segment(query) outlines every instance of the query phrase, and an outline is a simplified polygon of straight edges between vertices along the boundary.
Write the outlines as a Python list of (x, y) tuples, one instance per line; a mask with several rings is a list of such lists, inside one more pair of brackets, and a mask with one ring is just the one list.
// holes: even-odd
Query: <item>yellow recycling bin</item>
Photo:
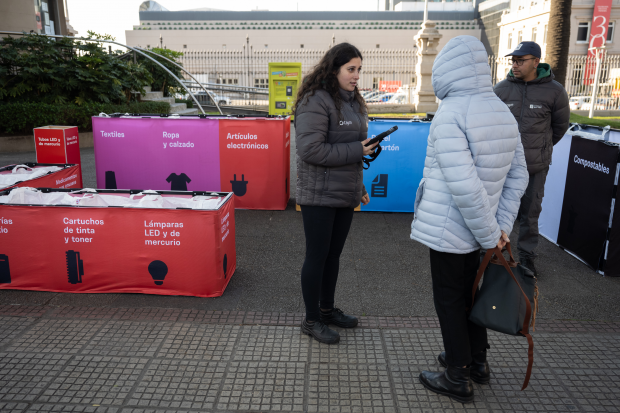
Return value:
[(284, 116), (291, 115), (296, 98), (298, 88), (301, 83), (301, 63), (269, 63), (269, 115), (280, 115)]

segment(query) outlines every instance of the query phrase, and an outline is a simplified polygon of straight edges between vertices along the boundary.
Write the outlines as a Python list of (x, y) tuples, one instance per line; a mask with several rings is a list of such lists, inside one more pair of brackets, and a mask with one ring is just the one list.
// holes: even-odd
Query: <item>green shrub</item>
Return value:
[(186, 104), (188, 109), (194, 108), (193, 107), (194, 101), (190, 99), (185, 100), (183, 99), (177, 99), (179, 98), (175, 99), (175, 103), (184, 103)]
[[(119, 59), (120, 51), (110, 54), (99, 43), (89, 42), (82, 42), (67, 38), (55, 39), (35, 34), (31, 34), (23, 36), (0, 38), (0, 101), (9, 102), (26, 101), (62, 104), (73, 103), (80, 105), (90, 102), (120, 103), (129, 103), (133, 98), (132, 91), (143, 92), (143, 86), (149, 86), (153, 81), (150, 70), (140, 64), (134, 64), (131, 59), (127, 60)], [(89, 31), (90, 36), (100, 36)]]
[(70, 104), (66, 105), (26, 102), (0, 104), (0, 133), (13, 134), (32, 134), (32, 128), (49, 125), (56, 125), (77, 126), (80, 132), (92, 131), (92, 117), (104, 113), (108, 114), (117, 113), (169, 114), (170, 106), (167, 102), (137, 102), (118, 105), (102, 103), (85, 103), (81, 105)]

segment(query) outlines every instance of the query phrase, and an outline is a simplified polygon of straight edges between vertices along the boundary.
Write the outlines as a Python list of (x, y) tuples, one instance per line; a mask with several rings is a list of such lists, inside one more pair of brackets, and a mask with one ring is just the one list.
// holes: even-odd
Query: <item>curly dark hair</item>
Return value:
[[(359, 58), (363, 60), (361, 53), (356, 47), (348, 43), (340, 43), (329, 49), (318, 64), (314, 67), (313, 71), (304, 78), (297, 94), (297, 99), (293, 111), (293, 115), (304, 98), (314, 95), (315, 91), (319, 89), (325, 89), (331, 96), (339, 112), (341, 111), (342, 105), (342, 100), (339, 93), (339, 84), (336, 75), (342, 67), (354, 58)], [(365, 102), (356, 86), (354, 92), (354, 97), (360, 105), (360, 113), (364, 114), (367, 109)], [(338, 117), (342, 117), (341, 112)]]

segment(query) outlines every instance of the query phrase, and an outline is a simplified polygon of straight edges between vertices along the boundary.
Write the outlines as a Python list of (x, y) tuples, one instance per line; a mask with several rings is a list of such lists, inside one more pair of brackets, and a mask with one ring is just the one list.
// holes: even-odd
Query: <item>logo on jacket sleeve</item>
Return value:
[(339, 125), (341, 126), (352, 125), (352, 121), (339, 121)]
[(530, 109), (538, 109), (542, 108), (542, 105), (531, 104), (530, 107)]

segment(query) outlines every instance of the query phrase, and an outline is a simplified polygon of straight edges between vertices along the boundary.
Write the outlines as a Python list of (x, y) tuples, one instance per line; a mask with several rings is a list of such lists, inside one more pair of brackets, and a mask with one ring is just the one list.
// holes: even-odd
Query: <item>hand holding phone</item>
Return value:
[(388, 130), (381, 133), (373, 138), (367, 143), (366, 142), (365, 146), (369, 146), (378, 143), (382, 142), (384, 139), (386, 137), (397, 130), (398, 130), (398, 126), (394, 126)]

